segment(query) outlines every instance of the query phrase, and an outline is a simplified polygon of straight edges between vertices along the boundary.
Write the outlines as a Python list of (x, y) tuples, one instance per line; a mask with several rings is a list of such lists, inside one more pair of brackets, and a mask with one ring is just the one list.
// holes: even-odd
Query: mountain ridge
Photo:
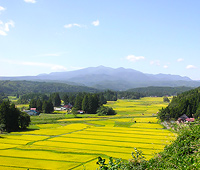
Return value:
[(77, 85), (83, 85), (95, 88), (102, 89), (122, 90), (126, 90), (132, 88), (140, 87), (155, 86), (170, 86), (174, 87), (179, 86), (187, 86), (196, 87), (200, 86), (200, 82), (192, 80), (188, 77), (184, 76), (168, 74), (149, 74), (138, 71), (133, 69), (120, 67), (118, 68), (113, 68), (102, 66), (96, 67), (90, 67), (72, 71), (58, 72), (54, 72), (47, 74), (40, 74), (36, 76), (31, 76), (9, 77), (0, 77), (0, 80), (20, 80), (43, 81), (54, 81)]

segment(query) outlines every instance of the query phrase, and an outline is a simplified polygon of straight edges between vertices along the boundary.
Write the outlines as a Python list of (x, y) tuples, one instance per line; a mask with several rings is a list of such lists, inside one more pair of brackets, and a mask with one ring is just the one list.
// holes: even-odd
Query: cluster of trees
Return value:
[(7, 99), (8, 98), (6, 94), (4, 92), (0, 92), (0, 100)]
[(7, 100), (8, 101), (3, 100), (5, 101), (1, 101), (0, 106), (0, 130), (4, 130), (8, 132), (20, 130), (18, 129), (25, 129), (29, 126), (30, 122), (30, 117), (27, 113), (23, 112), (16, 108), (14, 104), (12, 104)]
[(193, 117), (197, 118), (200, 117), (200, 88), (195, 88), (197, 89), (190, 90), (178, 95), (179, 96), (173, 97), (173, 98), (170, 104), (165, 108), (163, 108), (159, 111), (158, 116), (162, 121), (167, 120), (173, 119), (177, 120), (181, 115), (185, 114), (189, 117)]
[(142, 97), (143, 97), (145, 96), (141, 93), (128, 91), (119, 91), (121, 92), (117, 92), (117, 98), (120, 99), (138, 99)]
[(61, 100), (59, 94), (60, 93), (52, 93), (49, 97), (46, 95), (37, 95), (39, 96), (32, 95), (36, 97), (30, 100), (29, 108), (36, 108), (39, 112), (50, 113), (54, 111), (54, 107), (60, 106), (61, 104)]
[(27, 94), (21, 95), (17, 102), (19, 104), (26, 104), (30, 102), (32, 98), (33, 99), (37, 100), (40, 99), (41, 101), (48, 100), (49, 99), (48, 95), (41, 93), (29, 93)]
[(166, 96), (163, 97), (163, 102), (170, 102), (169, 98)]
[(117, 114), (115, 110), (113, 110), (113, 108), (105, 106), (100, 106), (97, 111), (98, 116), (102, 116), (106, 115), (104, 116), (109, 115), (116, 115)]
[[(50, 113), (53, 111), (54, 107), (57, 107), (61, 105), (61, 101), (62, 99), (65, 105), (70, 104), (74, 106), (72, 107), (76, 110), (84, 110), (86, 114), (87, 113), (96, 113), (97, 109), (102, 105), (107, 103), (107, 102), (103, 94), (104, 93), (83, 93), (79, 92), (81, 93), (65, 93), (61, 95), (58, 94), (60, 93), (53, 93), (49, 95), (50, 96), (38, 94), (38, 96), (35, 94), (25, 95), (25, 97), (21, 97), (26, 100), (30, 100), (29, 107), (32, 108), (36, 108), (38, 111), (46, 113)], [(28, 99), (28, 97), (33, 97), (33, 99)]]
[(192, 87), (187, 87), (183, 86), (177, 87), (164, 87), (148, 86), (150, 87), (145, 87), (135, 88), (127, 90), (129, 92), (136, 92), (140, 94), (142, 98), (143, 97), (152, 96), (156, 96), (160, 97), (168, 95), (169, 96), (177, 95), (186, 91), (193, 89)]
[(98, 108), (107, 102), (102, 94), (98, 94), (84, 93), (80, 93), (76, 96), (73, 108), (75, 110), (83, 110), (84, 112), (89, 114), (94, 113), (94, 114), (96, 113)]

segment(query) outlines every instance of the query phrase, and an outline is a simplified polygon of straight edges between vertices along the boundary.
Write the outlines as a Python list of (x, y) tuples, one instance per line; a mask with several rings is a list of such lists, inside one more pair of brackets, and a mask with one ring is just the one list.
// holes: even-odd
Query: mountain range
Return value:
[(87, 86), (99, 89), (126, 90), (132, 88), (140, 87), (155, 86), (168, 86), (172, 87), (181, 86), (197, 87), (200, 86), (200, 82), (192, 80), (188, 77), (183, 77), (179, 75), (163, 74), (148, 74), (132, 69), (126, 69), (121, 67), (116, 69), (102, 66), (96, 67), (90, 67), (73, 71), (61, 72), (53, 72), (49, 74), (40, 74), (36, 76), (32, 76), (10, 77), (0, 77), (0, 80), (23, 80), (55, 82), (59, 82), (66, 83), (72, 85), (78, 85)]

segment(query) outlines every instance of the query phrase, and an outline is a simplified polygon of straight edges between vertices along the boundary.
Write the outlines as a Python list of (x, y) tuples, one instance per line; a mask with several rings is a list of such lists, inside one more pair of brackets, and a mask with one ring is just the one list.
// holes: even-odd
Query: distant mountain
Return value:
[(73, 85), (83, 85), (100, 89), (124, 90), (132, 88), (140, 87), (157, 86), (169, 86), (173, 87), (180, 86), (197, 87), (200, 86), (200, 81), (194, 81), (187, 77), (183, 77), (178, 75), (162, 74), (148, 74), (132, 69), (126, 69), (121, 67), (116, 69), (102, 66), (97, 67), (90, 67), (78, 70), (65, 72), (55, 72), (48, 74), (41, 74), (37, 76), (13, 77), (0, 77), (0, 80), (20, 80), (43, 81), (47, 81), (60, 82)]

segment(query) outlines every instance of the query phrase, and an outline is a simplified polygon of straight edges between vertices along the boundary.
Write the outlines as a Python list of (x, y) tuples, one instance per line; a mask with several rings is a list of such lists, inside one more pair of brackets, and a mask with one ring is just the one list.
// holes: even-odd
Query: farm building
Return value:
[(184, 114), (180, 117), (179, 117), (177, 121), (178, 121), (178, 123), (190, 122), (194, 122), (194, 118), (190, 118), (185, 114)]
[(25, 112), (30, 116), (36, 116), (40, 114), (39, 111), (35, 110), (26, 110), (23, 112)]

